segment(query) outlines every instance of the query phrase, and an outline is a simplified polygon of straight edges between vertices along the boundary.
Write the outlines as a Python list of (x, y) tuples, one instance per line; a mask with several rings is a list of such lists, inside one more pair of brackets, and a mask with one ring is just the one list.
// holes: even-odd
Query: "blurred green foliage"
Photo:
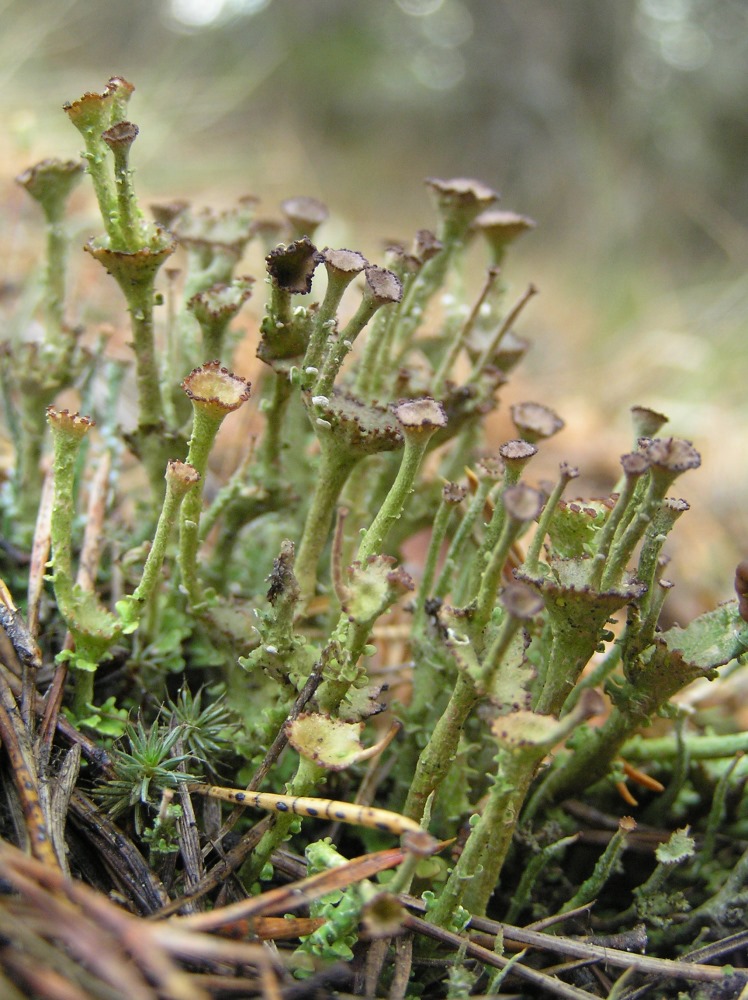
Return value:
[[(171, 121), (171, 129), (143, 127), (143, 143), (157, 162), (166, 143), (202, 151), (197, 175), (187, 154), (181, 167), (194, 183), (231, 181), (266, 191), (268, 179), (287, 195), (290, 186), (351, 206), (364, 199), (388, 222), (417, 215), (412, 191), (421, 175), (472, 175), (512, 190), (524, 208), (542, 216), (545, 232), (587, 243), (579, 252), (664, 253), (676, 259), (695, 254), (740, 255), (748, 239), (741, 219), (748, 205), (748, 183), (745, 176), (748, 10), (741, 0), (636, 0), (625, 4), (587, 0), (550, 4), (537, 0), (384, 0), (370, 5), (341, 0), (134, 0), (124, 5), (90, 0), (12, 0), (3, 4), (4, 30), (0, 46), (11, 130), (22, 134), (63, 89), (73, 94), (113, 71), (135, 79), (150, 96), (154, 120)], [(169, 157), (169, 191), (173, 191), (173, 157)]]

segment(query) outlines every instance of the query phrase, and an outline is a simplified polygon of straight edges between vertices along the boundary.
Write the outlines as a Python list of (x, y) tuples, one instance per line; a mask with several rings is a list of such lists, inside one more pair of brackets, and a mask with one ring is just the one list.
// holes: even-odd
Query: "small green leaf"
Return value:
[(396, 567), (394, 558), (383, 555), (376, 555), (368, 558), (364, 563), (356, 562), (349, 568), (349, 577), (346, 588), (347, 596), (343, 604), (343, 609), (350, 619), (360, 624), (372, 622), (389, 608), (400, 596), (413, 589), (413, 583), (409, 575), (403, 570)]
[(85, 654), (72, 650), (62, 650), (55, 657), (56, 662), (60, 663), (67, 662), (72, 669), (79, 670), (90, 673), (95, 673), (98, 667), (98, 661), (87, 658)]
[(364, 751), (360, 739), (363, 723), (348, 723), (335, 720), (324, 714), (309, 713), (300, 715), (287, 728), (289, 743), (303, 756), (328, 770), (339, 771), (356, 762)]
[(141, 618), (142, 608), (139, 602), (129, 596), (115, 603), (115, 609), (119, 617), (122, 624), (122, 634), (127, 635), (131, 634), (137, 630)]
[(496, 739), (501, 743), (515, 748), (530, 747), (550, 747), (566, 735), (565, 728), (554, 716), (542, 715), (529, 711), (521, 710), (498, 718), (492, 723), (492, 730)]
[(674, 831), (667, 842), (659, 845), (655, 852), (658, 861), (663, 864), (676, 864), (681, 863), (694, 855), (695, 851), (695, 841), (688, 833), (688, 828)]
[(678, 652), (689, 665), (707, 670), (721, 666), (745, 652), (748, 646), (745, 624), (740, 615), (737, 600), (731, 600), (694, 619), (685, 629), (677, 625), (658, 636), (658, 641), (664, 644), (670, 652)]

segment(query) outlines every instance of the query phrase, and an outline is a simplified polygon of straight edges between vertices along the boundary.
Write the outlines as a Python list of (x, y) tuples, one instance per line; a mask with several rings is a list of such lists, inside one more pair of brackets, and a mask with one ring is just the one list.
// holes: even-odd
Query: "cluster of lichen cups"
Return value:
[[(222, 654), (231, 693), (259, 744), (290, 740), (299, 761), (284, 790), (300, 797), (322, 790), (327, 776), (366, 759), (359, 737), (367, 720), (383, 709), (373, 663), (381, 620), (394, 610), (409, 623), (410, 693), (406, 704), (391, 707), (404, 726), (385, 805), (447, 837), (471, 813), (473, 826), (458, 862), (432, 887), (428, 917), (445, 926), (461, 925), (462, 912), (485, 913), (521, 817), (607, 776), (625, 743), (686, 684), (740, 654), (744, 646), (736, 602), (681, 629), (657, 630), (666, 587), (661, 552), (666, 535), (687, 505), (667, 498), (676, 477), (700, 463), (690, 442), (656, 436), (666, 418), (643, 407), (634, 408), (635, 450), (623, 457), (620, 484), (604, 501), (565, 502), (561, 496), (578, 472), (563, 464), (556, 485), (540, 491), (524, 480), (538, 444), (563, 427), (553, 410), (533, 402), (512, 408), (518, 438), (488, 450), (481, 435), (500, 388), (528, 346), (513, 330), (534, 286), (508, 309), (501, 268), (508, 245), (533, 225), (523, 216), (495, 210), (496, 192), (471, 179), (428, 180), (438, 216), (437, 232), (419, 231), (412, 247), (390, 246), (382, 268), (355, 250), (318, 248), (312, 240), (326, 213), (313, 199), (291, 199), (284, 205), (286, 242), (267, 248), (267, 297), (257, 354), (264, 367), (259, 393), (266, 427), (260, 445), (207, 505), (204, 491), (211, 452), (222, 421), (248, 399), (250, 384), (227, 369), (233, 349), (231, 322), (253, 292), (252, 279), (234, 274), (250, 239), (277, 239), (278, 230), (255, 221), (252, 198), (220, 216), (177, 204), (157, 209), (158, 222), (145, 221), (134, 193), (128, 158), (138, 129), (124, 118), (132, 86), (113, 78), (102, 95), (88, 94), (65, 109), (85, 140), (85, 159), (106, 231), (85, 248), (117, 281), (130, 309), (138, 415), (125, 440), (145, 468), (155, 513), (145, 518), (150, 545), (139, 584), (111, 608), (75, 581), (72, 550), (81, 446), (93, 421), (51, 408), (55, 498), (51, 511), (52, 579), (57, 607), (72, 639), (58, 659), (76, 672), (73, 714), (83, 720), (95, 708), (95, 672), (138, 628), (157, 633), (166, 594)], [(23, 183), (43, 206), (50, 231), (45, 346), (57, 376), (36, 395), (46, 404), (94, 361), (63, 321), (61, 210), (79, 167), (45, 165), (25, 174)], [(184, 298), (164, 337), (154, 321), (156, 276), (179, 245), (185, 256)], [(42, 434), (37, 422), (31, 429), (15, 490), (19, 517), (42, 486), (37, 470)], [(243, 875), (251, 885), (298, 819), (282, 814), (260, 839)], [(488, 250), (485, 282), (472, 306), (461, 299), (467, 247), (481, 236)], [(426, 526), (431, 540), (418, 585), (392, 556)], [(250, 557), (271, 580), (267, 596), (243, 587), (241, 560)], [(262, 532), (269, 514), (284, 517), (286, 538), (279, 550)], [(614, 704), (602, 726), (587, 728), (585, 720), (603, 710), (602, 688)], [(540, 764), (573, 733), (573, 743), (538, 780)], [(322, 270), (326, 276), (325, 294), (310, 307), (308, 297)], [(628, 608), (626, 626), (614, 637), (609, 623)], [(415, 870), (412, 864), (396, 884), (407, 890)], [(177, 392), (173, 373), (193, 369)], [(164, 564), (180, 588), (165, 586)]]

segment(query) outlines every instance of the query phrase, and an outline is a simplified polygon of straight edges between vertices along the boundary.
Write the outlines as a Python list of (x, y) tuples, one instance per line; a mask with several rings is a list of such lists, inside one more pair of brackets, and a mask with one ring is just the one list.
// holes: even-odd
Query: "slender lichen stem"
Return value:
[[(477, 521), (484, 509), (486, 498), (493, 484), (489, 479), (481, 479), (474, 496), (452, 539), (447, 555), (435, 588), (435, 595), (443, 598), (454, 584), (455, 572), (463, 551)], [(452, 599), (461, 600), (463, 595), (455, 594)]]
[(117, 144), (113, 147), (114, 161), (115, 187), (117, 196), (118, 212), (118, 221), (122, 241), (125, 247), (132, 252), (137, 251), (142, 245), (141, 217), (137, 206), (137, 202), (132, 182), (132, 174), (128, 166), (129, 152), (129, 147), (122, 144)]
[[(161, 511), (149, 553), (144, 566), (140, 582), (132, 594), (131, 600), (139, 618), (161, 579), (161, 572), (169, 541), (176, 523), (181, 505), (187, 491), (194, 488), (198, 480), (197, 472), (184, 463), (171, 463), (166, 476), (167, 487)], [(180, 469), (179, 475), (173, 470)]]
[(138, 389), (139, 415), (139, 425), (144, 426), (156, 426), (162, 422), (163, 416), (159, 374), (154, 335), (154, 278), (137, 289), (133, 288), (128, 303), (132, 324), (133, 340), (136, 359), (136, 381)]
[[(155, 343), (154, 324), (155, 282), (158, 270), (177, 245), (169, 235), (159, 230), (153, 238), (154, 246), (133, 252), (112, 250), (93, 241), (87, 242), (85, 249), (106, 268), (118, 283), (126, 299), (131, 320), (136, 367), (136, 381), (138, 393), (138, 429), (141, 435), (153, 434), (163, 426), (164, 412), (161, 394), (159, 366)], [(149, 469), (152, 479), (156, 470)], [(163, 462), (158, 474), (163, 475)]]
[(427, 555), (415, 605), (413, 619), (415, 628), (422, 623), (425, 602), (431, 593), (439, 558), (444, 542), (451, 515), (455, 505), (443, 493), (433, 524)]
[[(494, 551), (505, 528), (506, 515), (502, 495), (503, 490), (491, 498), (494, 502), (494, 509), (489, 522), (485, 526), (482, 539), (474, 561), (474, 571), (476, 580), (480, 578), (481, 570), (484, 570)], [(514, 483), (505, 477), (504, 488)]]
[(452, 340), (441, 361), (433, 380), (432, 391), (437, 398), (442, 394), (445, 382), (449, 376), (460, 353), (474, 327), (483, 305), (495, 285), (499, 275), (499, 269), (490, 268), (483, 286), (470, 312)]
[[(748, 731), (721, 735), (713, 735), (689, 734), (685, 739), (689, 756), (692, 760), (725, 759), (740, 754), (748, 753)], [(621, 747), (622, 756), (631, 761), (672, 761), (681, 753), (681, 747), (676, 734), (659, 737), (647, 737), (635, 736)]]
[(44, 213), (46, 234), (46, 255), (44, 265), (44, 302), (45, 320), (44, 341), (58, 374), (68, 374), (70, 352), (74, 343), (73, 331), (66, 330), (64, 324), (64, 304), (67, 263), (68, 239), (64, 222), (67, 202), (74, 187), (79, 183), (84, 166), (78, 161), (45, 160), (21, 174), (17, 180), (38, 203)]
[(267, 406), (262, 407), (265, 418), (265, 427), (262, 439), (260, 459), (263, 471), (263, 481), (268, 489), (274, 488), (280, 481), (282, 470), (283, 442), (283, 419), (291, 399), (292, 385), (286, 374), (273, 372), (271, 376), (272, 380), (272, 394)]
[(522, 625), (522, 620), (507, 614), (485, 654), (481, 668), (480, 684), (483, 689), (490, 690), (501, 667), (504, 657), (508, 651), (515, 636)]
[(363, 563), (369, 556), (381, 553), (383, 544), (391, 527), (401, 515), (409, 495), (413, 490), (413, 486), (431, 434), (425, 433), (415, 436), (406, 434), (405, 443), (401, 464), (396, 478), (374, 520), (366, 531), (360, 543), (356, 559)]
[(582, 669), (594, 650), (595, 641), (585, 633), (580, 634), (573, 627), (563, 628), (557, 622), (554, 628), (550, 654), (545, 671), (543, 686), (536, 703), (533, 707), (535, 712), (542, 714), (555, 714), (561, 711)]
[(116, 198), (114, 193), (113, 182), (109, 167), (106, 144), (99, 138), (85, 133), (86, 151), (82, 154), (87, 163), (88, 172), (91, 178), (105, 230), (109, 239), (116, 244), (119, 238), (119, 233), (117, 222)]
[(115, 617), (98, 605), (93, 595), (74, 586), (71, 549), (75, 508), (75, 481), (77, 462), (82, 440), (93, 424), (88, 418), (48, 409), (48, 416), (54, 443), (54, 497), (51, 514), (50, 529), (54, 569), (52, 579), (57, 606), (74, 640), (77, 658), (75, 678), (74, 711), (80, 718), (84, 715), (93, 698), (93, 678), (97, 663), (106, 653), (110, 644), (119, 632), (119, 623)]
[(47, 222), (47, 241), (45, 271), (45, 304), (48, 322), (45, 328), (45, 338), (50, 345), (56, 343), (59, 349), (71, 341), (69, 337), (60, 339), (64, 321), (64, 306), (67, 256), (67, 238), (62, 218), (48, 217)]
[[(294, 813), (280, 813), (274, 817), (273, 826), (265, 833), (255, 849), (249, 861), (241, 873), (246, 885), (250, 886), (258, 880), (272, 853), (287, 837), (294, 823), (299, 822), (299, 818)], [(286, 788), (286, 794), (300, 797), (312, 795), (324, 777), (326, 772), (308, 759), (301, 757), (294, 777)]]
[(532, 857), (523, 872), (517, 887), (513, 892), (510, 906), (505, 919), (507, 924), (516, 924), (520, 914), (529, 901), (532, 890), (540, 875), (551, 860), (564, 852), (578, 840), (581, 835), (577, 833), (563, 838), (548, 845)]
[(403, 812), (407, 816), (420, 822), (429, 796), (442, 782), (453, 763), (466, 719), (479, 698), (474, 683), (463, 674), (459, 674), (445, 710), (437, 722), (427, 744), (420, 754)]
[(450, 917), (458, 907), (464, 904), (473, 914), (482, 915), (492, 894), (511, 843), (518, 815), (537, 766), (534, 760), (499, 751), (499, 775), (489, 794), (488, 801), (482, 813), (472, 829), (466, 845), (433, 909), (429, 912), (429, 921), (439, 926), (449, 926)]
[[(474, 914), (483, 915), (496, 886), (510, 847), (522, 806), (537, 770), (537, 762), (521, 758), (512, 760), (506, 764), (499, 788), (489, 794), (489, 801), (476, 829), (479, 833), (474, 853), (466, 858), (464, 871), (472, 871), (476, 876), (466, 885), (465, 906)], [(475, 867), (470, 867), (471, 857), (476, 863)]]
[(252, 438), (246, 453), (240, 464), (234, 472), (226, 485), (221, 488), (201, 518), (199, 534), (201, 543), (205, 540), (224, 512), (239, 496), (247, 481), (248, 471), (254, 458), (256, 438)]
[(349, 251), (334, 251), (326, 250), (321, 254), (327, 271), (328, 282), (324, 298), (319, 307), (302, 365), (303, 369), (318, 368), (324, 356), (326, 346), (330, 341), (335, 329), (337, 312), (343, 296), (350, 283), (366, 264), (365, 258), (360, 254)]
[(570, 899), (563, 906), (560, 912), (568, 912), (588, 903), (595, 899), (602, 889), (615, 869), (625, 848), (627, 836), (636, 825), (632, 820), (624, 818), (620, 823), (595, 865), (593, 872), (582, 884)]
[(513, 309), (509, 312), (504, 320), (476, 361), (468, 378), (466, 384), (470, 385), (476, 383), (487, 366), (494, 357), (505, 335), (512, 327), (528, 302), (539, 291), (534, 285), (530, 284), (525, 292)]
[(670, 485), (676, 477), (674, 473), (664, 474), (652, 467), (645, 495), (627, 526), (614, 540), (602, 579), (602, 587), (606, 589), (616, 585), (620, 580), (635, 548), (657, 511)]
[(526, 527), (526, 522), (516, 520), (512, 518), (507, 518), (500, 537), (490, 555), (489, 560), (482, 575), (479, 590), (477, 595), (473, 623), (477, 634), (484, 629), (490, 618), (495, 602), (504, 567), (511, 547)]
[(355, 340), (379, 307), (379, 303), (368, 298), (364, 297), (354, 315), (336, 339), (330, 341), (327, 353), (313, 391), (315, 395), (322, 395), (329, 396), (332, 392), (334, 382), (343, 363)]
[(608, 677), (617, 667), (621, 659), (621, 646), (620, 642), (615, 642), (601, 660), (579, 680), (564, 703), (564, 711), (571, 711), (577, 703), (583, 692), (589, 689), (601, 688)]
[(638, 477), (627, 476), (624, 480), (622, 489), (614, 507), (608, 516), (599, 534), (596, 551), (593, 557), (592, 569), (590, 575), (590, 586), (594, 589), (599, 590), (613, 540), (617, 529), (631, 501), (638, 482)]
[(51, 403), (58, 390), (57, 386), (45, 390), (40, 390), (34, 393), (23, 393), (19, 400), (21, 434), (20, 435), (16, 475), (14, 479), (14, 492), (19, 521), (26, 525), (33, 524), (37, 512), (43, 479), (41, 461), (45, 438), (45, 407)]
[(426, 262), (414, 278), (408, 283), (399, 309), (398, 322), (393, 332), (394, 336), (391, 342), (391, 353), (397, 357), (403, 348), (409, 343), (414, 332), (422, 321), (427, 304), (443, 284), (452, 262), (457, 253), (462, 247), (462, 242), (451, 241), (446, 243), (441, 251)]
[(201, 606), (203, 599), (203, 589), (198, 577), (197, 561), (200, 539), (199, 530), (203, 499), (203, 488), (208, 457), (223, 417), (213, 416), (200, 407), (195, 406), (193, 427), (187, 460), (201, 477), (198, 483), (185, 498), (181, 506), (179, 549), (178, 559), (183, 587), (193, 608)]
[(326, 672), (330, 673), (330, 667), (337, 662), (338, 666), (338, 676), (329, 676), (320, 686), (317, 693), (317, 701), (321, 711), (333, 715), (337, 714), (344, 699), (350, 690), (356, 678), (356, 666), (364, 652), (364, 648), (371, 633), (371, 622), (349, 622), (347, 614), (342, 614), (330, 641), (330, 648), (334, 649), (338, 643), (342, 647), (340, 653), (334, 652), (328, 661)]
[(300, 589), (303, 601), (308, 601), (314, 594), (320, 557), (328, 539), (336, 504), (342, 489), (355, 463), (355, 459), (337, 449), (334, 442), (325, 439), (322, 444), (314, 491), (297, 552), (294, 570)]
[[(402, 300), (391, 309), (379, 312), (368, 332), (363, 351), (356, 366), (355, 393), (363, 399), (369, 401), (382, 395), (390, 370), (389, 364), (392, 357), (391, 345), (397, 329), (402, 307)], [(412, 276), (407, 276), (403, 285), (405, 297)]]
[(562, 463), (560, 477), (547, 500), (541, 515), (537, 529), (530, 545), (522, 567), (529, 575), (536, 575), (539, 569), (539, 560), (541, 548), (548, 531), (551, 520), (555, 514), (558, 503), (569, 481), (578, 475), (578, 471)]
[(81, 441), (75, 441), (60, 433), (56, 433), (53, 438), (55, 451), (54, 460), (54, 499), (52, 509), (50, 530), (53, 553), (53, 585), (57, 604), (64, 619), (69, 622), (74, 616), (73, 573), (71, 552), (75, 511), (74, 506), (74, 491), (76, 461)]

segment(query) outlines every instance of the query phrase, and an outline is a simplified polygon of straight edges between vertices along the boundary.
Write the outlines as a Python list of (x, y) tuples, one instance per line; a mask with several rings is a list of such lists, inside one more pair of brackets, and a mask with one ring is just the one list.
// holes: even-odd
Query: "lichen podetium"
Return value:
[[(44, 215), (47, 237), (35, 338), (15, 323), (0, 355), (0, 384), (16, 461), (0, 498), (2, 520), (0, 733), (12, 770), (5, 834), (34, 855), (18, 859), (3, 847), (0, 868), (13, 892), (0, 897), (7, 981), (28, 994), (89, 995), (97, 975), (132, 994), (206, 997), (235, 987), (272, 996), (295, 992), (286, 962), (316, 990), (338, 989), (341, 966), (357, 962), (359, 992), (397, 997), (523, 990), (510, 976), (526, 978), (537, 995), (586, 996), (603, 982), (607, 996), (626, 991), (616, 969), (708, 983), (729, 971), (676, 957), (706, 936), (712, 957), (739, 947), (715, 939), (746, 923), (745, 734), (719, 711), (686, 710), (675, 698), (689, 683), (737, 670), (748, 651), (748, 565), (736, 569), (737, 598), (674, 626), (664, 548), (690, 505), (670, 492), (702, 459), (693, 443), (663, 434), (664, 414), (636, 405), (620, 473), (594, 499), (575, 496), (580, 470), (564, 460), (550, 484), (534, 475), (565, 426), (554, 399), (513, 399), (505, 441), (490, 418), (529, 345), (519, 332), (538, 289), (532, 282), (516, 293), (511, 246), (535, 227), (527, 216), (497, 208), (494, 188), (469, 178), (428, 179), (434, 226), (393, 242), (374, 263), (356, 249), (323, 245), (343, 227), (316, 197), (289, 197), (272, 220), (251, 194), (214, 211), (175, 200), (144, 210), (133, 180), (139, 129), (128, 117), (133, 85), (114, 76), (104, 88), (64, 107), (85, 143), (81, 162), (45, 160), (18, 178)], [(101, 315), (68, 300), (72, 259), (64, 215), (85, 166), (102, 219), (84, 249), (112, 275), (121, 293), (107, 300), (112, 330), (130, 325), (130, 345), (82, 336), (71, 315), (102, 331)], [(580, 906), (602, 935), (615, 931), (628, 952), (606, 945), (584, 961), (606, 960), (595, 981), (577, 967), (546, 970), (503, 955), (502, 934), (547, 951), (598, 947), (574, 936)], [(67, 877), (62, 815), (66, 804), (95, 857), (77, 875), (96, 882), (98, 897)], [(280, 965), (262, 946), (197, 932), (251, 917), (230, 933), (304, 938)], [(564, 935), (506, 927), (505, 917), (542, 920), (563, 913)], [(138, 926), (133, 916), (185, 910), (204, 911)], [(483, 944), (464, 931), (479, 916), (495, 937)], [(35, 976), (37, 958), (64, 945), (66, 950)], [(276, 864), (285, 882), (263, 892)], [(599, 846), (602, 825), (613, 829), (608, 847)], [(621, 864), (631, 891), (621, 895)]]

